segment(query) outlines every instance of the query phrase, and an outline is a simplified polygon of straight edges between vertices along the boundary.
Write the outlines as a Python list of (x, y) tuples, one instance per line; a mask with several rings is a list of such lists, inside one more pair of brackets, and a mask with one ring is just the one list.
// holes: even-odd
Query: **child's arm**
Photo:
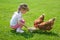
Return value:
[(23, 21), (18, 21), (18, 24), (21, 26), (25, 26), (23, 27), (28, 28), (25, 24), (26, 23), (21, 22)]

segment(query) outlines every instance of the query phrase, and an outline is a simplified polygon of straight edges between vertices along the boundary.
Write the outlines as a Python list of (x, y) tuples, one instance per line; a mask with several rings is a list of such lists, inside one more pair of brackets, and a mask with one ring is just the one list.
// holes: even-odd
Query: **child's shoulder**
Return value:
[(16, 11), (15, 10), (14, 15), (19, 16), (23, 15), (19, 12)]
[(13, 14), (13, 16), (18, 16), (18, 13), (15, 11)]

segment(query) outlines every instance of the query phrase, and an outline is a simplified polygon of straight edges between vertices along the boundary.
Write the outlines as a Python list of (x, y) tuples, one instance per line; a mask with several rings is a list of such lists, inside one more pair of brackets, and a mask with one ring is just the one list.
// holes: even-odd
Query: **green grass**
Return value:
[[(60, 40), (60, 0), (0, 0), (0, 40)], [(10, 23), (9, 23), (14, 11), (16, 11), (20, 3), (23, 3), (21, 2), (26, 3), (27, 3), (30, 9), (29, 13), (28, 11), (27, 14), (23, 15), (23, 17), (26, 21), (26, 25), (31, 26), (33, 26), (33, 21), (42, 14), (45, 13), (46, 17), (45, 15), (45, 21), (46, 21), (51, 18), (56, 17), (56, 20), (52, 30), (50, 30), (52, 31), (48, 33), (46, 32), (40, 32), (42, 31), (33, 33), (28, 32), (25, 28), (23, 28), (25, 31), (26, 32), (22, 34), (18, 33), (17, 33), (13, 31), (12, 30), (10, 27)]]

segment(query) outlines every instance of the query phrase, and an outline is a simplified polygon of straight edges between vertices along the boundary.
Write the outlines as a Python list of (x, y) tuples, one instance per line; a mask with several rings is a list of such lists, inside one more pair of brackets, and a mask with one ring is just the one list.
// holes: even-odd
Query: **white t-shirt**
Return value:
[(19, 12), (14, 12), (14, 16), (13, 14), (12, 18), (10, 22), (10, 25), (13, 26), (17, 24), (19, 20), (20, 21), (22, 18), (22, 13), (21, 12), (17, 13)]

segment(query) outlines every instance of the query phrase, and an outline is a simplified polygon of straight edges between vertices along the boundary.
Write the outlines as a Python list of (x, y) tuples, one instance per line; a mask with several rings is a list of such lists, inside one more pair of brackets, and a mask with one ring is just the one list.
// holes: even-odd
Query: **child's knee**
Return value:
[(25, 23), (25, 20), (22, 19), (21, 22), (24, 23)]

